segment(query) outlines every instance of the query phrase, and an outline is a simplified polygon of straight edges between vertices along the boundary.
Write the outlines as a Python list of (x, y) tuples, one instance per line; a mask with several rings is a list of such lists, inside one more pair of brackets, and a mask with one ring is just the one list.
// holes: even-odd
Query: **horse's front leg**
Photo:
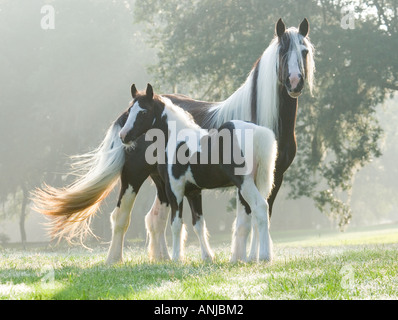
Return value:
[(172, 255), (172, 259), (175, 261), (182, 260), (184, 253), (184, 247), (186, 239), (186, 230), (182, 220), (182, 212), (183, 202), (182, 200), (175, 206), (171, 204), (171, 220), (172, 240), (173, 246)]
[(191, 209), (192, 217), (192, 222), (194, 230), (199, 240), (201, 248), (201, 255), (203, 260), (213, 260), (214, 254), (211, 249), (208, 240), (208, 233), (203, 215), (202, 208), (202, 199), (201, 192), (199, 191), (195, 193), (188, 196), (187, 197)]
[[(253, 225), (253, 229), (258, 231), (258, 235), (253, 238), (257, 238), (258, 244), (258, 260), (272, 262), (272, 242), (269, 231), (269, 207), (267, 202), (260, 193), (257, 188), (252, 178), (245, 178), (244, 182), (241, 187), (240, 191), (242, 196), (248, 204), (252, 212)], [(257, 250), (254, 254), (255, 260), (257, 259)]]
[(123, 261), (123, 251), (124, 237), (127, 230), (129, 226), (130, 222), (131, 211), (136, 197), (136, 192), (134, 192), (131, 186), (122, 184), (118, 203), (111, 215), (112, 234), (112, 238), (110, 247), (108, 253), (106, 263), (109, 265)]
[(157, 188), (157, 194), (153, 204), (150, 210), (145, 217), (145, 223), (149, 240), (148, 249), (150, 259), (155, 261), (162, 260), (169, 260), (170, 256), (167, 247), (165, 234), (166, 230), (167, 220), (169, 215), (170, 207), (165, 188), (165, 184), (158, 173), (152, 173), (151, 177)]
[(250, 251), (248, 259), (248, 261), (257, 261), (259, 256), (259, 233), (257, 224), (254, 218), (252, 218), (252, 230), (251, 234)]
[(237, 198), (236, 206), (237, 214), (233, 227), (232, 241), (231, 252), (232, 250), (231, 262), (243, 261), (247, 261), (246, 248), (248, 236), (250, 232), (251, 222), (251, 213), (250, 208), (238, 191)]
[(144, 161), (139, 161), (140, 154), (133, 151), (127, 155), (126, 162), (121, 174), (121, 188), (118, 203), (111, 215), (112, 235), (111, 244), (108, 253), (106, 263), (109, 264), (117, 263), (122, 261), (124, 240), (125, 234), (129, 226), (130, 222), (131, 211), (140, 188), (149, 175), (151, 169)]

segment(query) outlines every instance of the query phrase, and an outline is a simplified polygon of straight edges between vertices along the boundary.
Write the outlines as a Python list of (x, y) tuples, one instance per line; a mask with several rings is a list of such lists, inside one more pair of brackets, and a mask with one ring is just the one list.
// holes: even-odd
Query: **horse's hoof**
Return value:
[(107, 260), (105, 262), (106, 265), (111, 266), (116, 264), (123, 263), (123, 259), (109, 258), (107, 258)]

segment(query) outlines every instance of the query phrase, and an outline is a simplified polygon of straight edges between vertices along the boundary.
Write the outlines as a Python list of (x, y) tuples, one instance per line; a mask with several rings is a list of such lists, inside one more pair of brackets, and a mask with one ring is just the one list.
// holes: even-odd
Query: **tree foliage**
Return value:
[[(244, 81), (253, 64), (270, 42), (274, 34), (274, 24), (280, 16), (289, 25), (297, 25), (306, 16), (310, 22), (310, 38), (316, 49), (316, 89), (312, 98), (308, 93), (299, 98), (299, 111), (297, 129), (299, 151), (292, 166), (287, 172), (285, 180), (290, 187), (290, 196), (296, 198), (304, 196), (312, 198), (319, 209), (327, 214), (337, 217), (340, 226), (346, 225), (351, 217), (349, 202), (353, 180), (357, 171), (374, 158), (380, 156), (379, 141), (383, 133), (375, 116), (376, 106), (384, 101), (387, 96), (398, 89), (398, 62), (396, 52), (398, 48), (398, 37), (397, 0), (351, 1), (316, 0), (278, 2), (267, 0), (227, 0), (223, 1), (203, 0), (143, 0), (136, 3), (134, 12), (137, 20), (146, 23), (149, 43), (158, 50), (158, 61), (150, 68), (158, 82), (158, 86), (165, 90), (174, 90), (206, 100), (227, 98)], [(342, 28), (342, 19), (351, 10), (354, 15), (354, 29)]]
[[(0, 145), (0, 203), (4, 203), (8, 199), (17, 199), (23, 204), (29, 196), (29, 191), (45, 182), (51, 185), (59, 186), (68, 183), (62, 180), (68, 170), (68, 156), (89, 151), (99, 144), (111, 123), (127, 106), (130, 98), (129, 89), (132, 81), (141, 81), (145, 72), (135, 61), (140, 60), (145, 62), (145, 51), (139, 38), (139, 29), (133, 23), (132, 8), (125, 2), (101, 0), (80, 1), (76, 0), (64, 1), (59, 0), (49, 1), (34, 0), (28, 1), (0, 0), (0, 33), (2, 41), (0, 56), (0, 81), (2, 96), (0, 106), (0, 134), (2, 141)], [(41, 9), (47, 3), (55, 8), (55, 30), (42, 30), (40, 23), (42, 18)], [(3, 206), (9, 215), (22, 213), (24, 205), (10, 207)], [(21, 191), (25, 197), (20, 199)]]

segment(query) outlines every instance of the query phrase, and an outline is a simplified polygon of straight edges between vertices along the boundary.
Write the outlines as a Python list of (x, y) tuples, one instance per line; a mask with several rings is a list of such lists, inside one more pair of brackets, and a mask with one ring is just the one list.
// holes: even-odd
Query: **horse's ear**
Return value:
[(307, 19), (308, 18), (304, 18), (304, 20), (300, 23), (299, 28), (299, 32), (302, 36), (306, 37), (308, 35), (309, 31), (309, 23)]
[(136, 97), (138, 92), (136, 88), (135, 84), (132, 84), (131, 89), (131, 94), (134, 99)]
[(153, 89), (152, 87), (148, 82), (146, 92), (146, 96), (151, 99), (153, 99)]
[(275, 29), (276, 35), (280, 38), (285, 33), (286, 27), (283, 21), (282, 22), (282, 18), (281, 18), (277, 21)]

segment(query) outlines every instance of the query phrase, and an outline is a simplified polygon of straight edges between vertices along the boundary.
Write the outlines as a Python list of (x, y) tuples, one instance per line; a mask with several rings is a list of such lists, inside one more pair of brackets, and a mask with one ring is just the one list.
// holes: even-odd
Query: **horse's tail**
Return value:
[(255, 159), (254, 159), (257, 166), (256, 174), (255, 178), (255, 182), (258, 189), (264, 198), (267, 199), (273, 187), (274, 179), (274, 175), (275, 165), (277, 154), (277, 143), (273, 131), (265, 127), (260, 126), (256, 126), (254, 133), (253, 141), (254, 145), (253, 147)]
[(91, 219), (99, 207), (101, 203), (113, 189), (118, 180), (125, 161), (124, 147), (119, 137), (120, 125), (115, 122), (108, 130), (106, 135), (99, 147), (95, 150), (86, 154), (71, 157), (73, 161), (72, 168), (73, 172), (77, 177), (75, 181), (67, 187), (61, 188), (56, 188), (46, 185), (42, 189), (37, 189), (32, 193), (34, 205), (33, 209), (38, 212), (50, 217), (50, 233), (53, 238), (60, 238), (64, 237), (69, 241), (75, 237), (80, 237), (80, 241), (89, 233), (91, 233), (90, 225)]

